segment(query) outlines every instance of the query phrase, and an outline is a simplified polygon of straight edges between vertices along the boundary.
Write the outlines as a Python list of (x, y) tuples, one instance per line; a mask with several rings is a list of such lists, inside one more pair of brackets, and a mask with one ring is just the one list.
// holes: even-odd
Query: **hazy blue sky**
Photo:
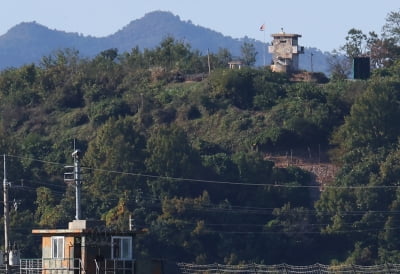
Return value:
[(266, 0), (240, 0), (236, 1), (228, 0), (133, 0), (43, 0), (2, 0), (0, 4), (0, 35), (6, 33), (10, 28), (19, 23), (35, 21), (52, 29), (81, 33), (85, 35), (100, 36), (105, 36), (113, 33), (125, 26), (131, 21), (142, 17), (147, 13), (155, 10), (170, 11), (184, 20), (190, 20), (195, 24), (209, 28), (235, 38), (240, 38), (246, 36), (264, 41), (264, 33), (259, 31), (259, 27), (264, 23), (266, 24), (266, 42), (270, 41), (270, 34), (279, 32), (282, 26), (285, 32), (302, 34), (301, 44), (308, 47), (316, 47), (324, 51), (330, 51), (337, 48), (344, 43), (344, 38), (350, 28), (356, 28), (366, 32), (373, 30), (380, 33), (387, 14), (391, 11), (400, 11), (400, 0)]

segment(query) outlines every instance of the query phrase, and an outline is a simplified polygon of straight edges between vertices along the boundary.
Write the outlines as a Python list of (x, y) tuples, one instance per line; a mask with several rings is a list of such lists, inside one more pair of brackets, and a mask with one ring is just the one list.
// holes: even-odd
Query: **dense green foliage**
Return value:
[[(400, 65), (397, 61), (374, 72), (373, 78), (367, 81), (333, 81), (324, 85), (308, 82), (292, 82), (287, 75), (272, 72), (267, 69), (246, 68), (239, 70), (224, 69), (229, 52), (222, 50), (209, 58), (216, 68), (208, 76), (208, 58), (183, 43), (168, 37), (156, 49), (140, 51), (137, 47), (128, 53), (119, 54), (116, 49), (107, 50), (92, 59), (81, 59), (76, 52), (68, 50), (43, 58), (41, 66), (31, 65), (0, 72), (0, 150), (7, 155), (8, 179), (14, 183), (10, 195), (16, 202), (12, 212), (12, 238), (22, 249), (25, 257), (35, 256), (40, 251), (30, 248), (37, 239), (30, 237), (31, 227), (65, 227), (74, 217), (74, 189), (63, 182), (64, 165), (72, 162), (71, 152), (74, 144), (84, 152), (83, 216), (87, 218), (104, 219), (110, 228), (124, 230), (128, 228), (129, 216), (133, 216), (136, 229), (149, 231), (137, 238), (136, 256), (162, 257), (169, 260), (203, 263), (221, 262), (231, 264), (245, 262), (304, 264), (318, 262), (346, 262), (355, 263), (398, 262), (400, 254), (397, 249), (400, 239), (397, 235), (398, 224), (400, 159), (399, 146), (400, 127), (397, 123), (400, 117)], [(295, 166), (282, 167), (267, 159), (267, 155), (303, 150), (312, 155), (317, 149), (331, 152), (341, 169), (335, 181), (320, 193), (312, 174)], [(247, 44), (250, 63), (252, 50)]]

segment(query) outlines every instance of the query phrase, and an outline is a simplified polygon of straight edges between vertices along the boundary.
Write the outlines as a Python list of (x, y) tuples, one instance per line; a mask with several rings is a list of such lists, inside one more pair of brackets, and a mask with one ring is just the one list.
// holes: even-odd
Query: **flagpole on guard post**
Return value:
[(265, 29), (265, 23), (263, 23), (260, 28), (260, 31), (262, 31), (264, 36), (263, 43), (263, 58), (264, 68), (266, 64), (266, 52), (265, 54), (266, 48), (266, 44)]

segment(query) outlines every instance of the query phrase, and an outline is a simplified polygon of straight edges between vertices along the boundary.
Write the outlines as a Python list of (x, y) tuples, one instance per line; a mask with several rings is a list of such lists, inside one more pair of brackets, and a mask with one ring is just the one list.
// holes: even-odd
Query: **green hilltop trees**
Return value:
[[(326, 234), (336, 233), (343, 234), (342, 238), (352, 245), (348, 250), (350, 254), (346, 262), (360, 264), (368, 264), (390, 262), (395, 262), (400, 258), (394, 247), (397, 243), (397, 238), (392, 236), (398, 225), (396, 221), (398, 199), (397, 195), (399, 182), (396, 175), (397, 169), (396, 159), (400, 131), (397, 123), (400, 113), (399, 99), (400, 93), (400, 73), (392, 77), (371, 79), (367, 90), (357, 99), (344, 123), (337, 132), (334, 139), (341, 153), (342, 168), (333, 185), (339, 187), (334, 189), (328, 189), (322, 193), (321, 198), (316, 205), (322, 219), (330, 223), (324, 228)], [(352, 232), (358, 230), (363, 233)]]
[[(252, 262), (270, 264), (286, 262), (291, 264), (342, 263), (369, 264), (398, 261), (397, 217), (399, 205), (399, 166), (400, 64), (397, 57), (374, 70), (372, 78), (366, 81), (347, 81), (336, 78), (325, 84), (291, 81), (289, 75), (272, 72), (268, 69), (247, 67), (240, 70), (228, 70), (226, 62), (232, 57), (225, 48), (209, 56), (193, 50), (186, 44), (168, 37), (153, 49), (134, 48), (127, 54), (110, 48), (91, 59), (80, 58), (77, 51), (65, 50), (43, 58), (41, 64), (8, 69), (0, 72), (0, 146), (7, 157), (8, 179), (14, 182), (9, 194), (16, 202), (11, 211), (12, 240), (20, 245), (24, 257), (38, 256), (37, 239), (29, 235), (32, 227), (63, 227), (74, 218), (74, 188), (63, 181), (64, 165), (72, 163), (71, 152), (74, 144), (83, 151), (83, 217), (104, 219), (109, 227), (126, 231), (131, 217), (136, 229), (148, 231), (136, 239), (136, 256), (163, 258), (170, 261), (234, 264)], [(335, 180), (320, 187), (313, 174), (294, 165), (302, 152), (301, 160), (318, 165), (321, 155), (329, 154), (339, 169)], [(253, 54), (251, 45), (245, 45), (249, 53), (249, 65)], [(208, 59), (212, 70), (208, 76)]]

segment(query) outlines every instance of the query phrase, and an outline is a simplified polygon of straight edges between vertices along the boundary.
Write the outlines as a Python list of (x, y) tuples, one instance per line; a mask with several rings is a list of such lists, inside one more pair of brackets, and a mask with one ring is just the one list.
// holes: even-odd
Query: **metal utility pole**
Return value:
[(261, 25), (260, 30), (261, 32), (262, 30), (264, 38), (263, 41), (263, 64), (265, 68), (266, 64), (266, 41), (265, 26), (266, 26), (265, 23)]
[(9, 185), (7, 181), (6, 170), (6, 155), (4, 154), (3, 153), (4, 171), (3, 187), (4, 201), (4, 247), (6, 258), (6, 273), (8, 273), (9, 257), (9, 207), (8, 209), (9, 204), (8, 199), (9, 201), (8, 192), (8, 187)]
[(81, 217), (81, 184), (82, 186), (81, 172), (80, 163), (81, 151), (78, 149), (72, 153), (72, 157), (74, 158), (74, 180), (76, 192), (76, 212), (75, 219), (80, 221)]

